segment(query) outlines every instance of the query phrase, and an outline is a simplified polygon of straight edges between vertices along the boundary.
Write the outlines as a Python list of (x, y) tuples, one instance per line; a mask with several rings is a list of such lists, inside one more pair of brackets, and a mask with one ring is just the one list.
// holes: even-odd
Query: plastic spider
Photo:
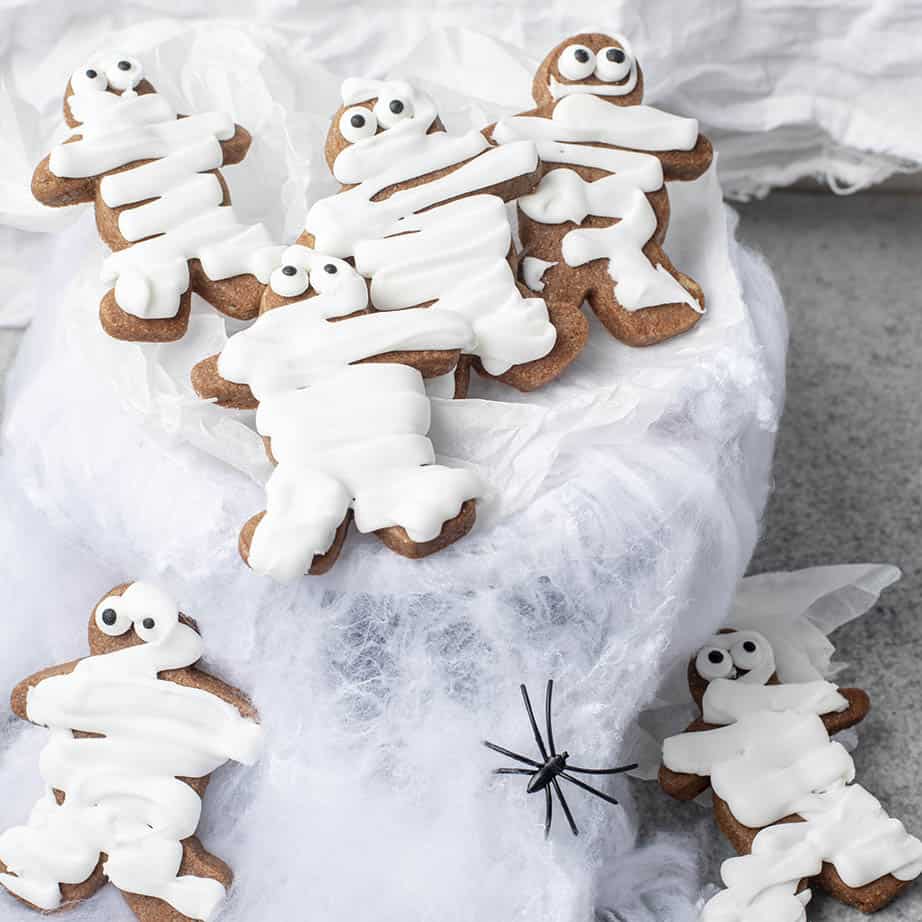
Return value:
[(637, 763), (608, 769), (593, 769), (568, 765), (569, 752), (556, 752), (552, 723), (552, 705), (553, 679), (547, 682), (546, 699), (546, 716), (547, 748), (537, 724), (526, 685), (521, 684), (520, 689), (529, 720), (543, 763), (506, 749), (488, 741), (484, 741), (484, 745), (491, 750), (531, 767), (527, 768), (499, 768), (494, 770), (494, 774), (531, 776), (527, 788), (529, 794), (543, 790), (545, 794), (546, 811), (545, 820), (545, 839), (550, 835), (553, 812), (551, 788), (554, 790), (574, 836), (579, 835), (579, 831), (557, 779), (561, 778), (590, 793), (614, 805), (619, 804), (616, 799), (574, 777), (571, 773), (594, 775), (615, 775), (637, 768)]

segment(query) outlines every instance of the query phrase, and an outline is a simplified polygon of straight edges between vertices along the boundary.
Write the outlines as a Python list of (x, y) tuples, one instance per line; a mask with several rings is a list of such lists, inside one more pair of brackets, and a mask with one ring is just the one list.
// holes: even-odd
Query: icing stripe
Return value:
[(548, 321), (546, 307), (542, 299), (523, 299), (516, 285), (514, 275), (506, 259), (512, 244), (511, 231), (503, 201), (495, 196), (471, 196), (401, 220), (390, 228), (391, 236), (359, 243), (355, 249), (356, 269), (371, 280), (371, 300), (379, 310), (401, 309), (433, 301), (430, 310), (453, 312), (470, 322), (476, 340), (465, 350), (480, 356), (487, 372), (500, 375), (512, 366), (546, 355), (554, 345), (557, 334)]

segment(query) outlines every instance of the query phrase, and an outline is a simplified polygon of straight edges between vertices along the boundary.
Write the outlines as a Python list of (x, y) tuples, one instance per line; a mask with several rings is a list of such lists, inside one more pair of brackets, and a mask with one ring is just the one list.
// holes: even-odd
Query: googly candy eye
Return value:
[(157, 643), (165, 637), (176, 623), (176, 619), (162, 618), (152, 613), (141, 613), (135, 617), (134, 623), (135, 633), (146, 643)]
[(370, 109), (358, 106), (348, 108), (341, 116), (339, 122), (339, 131), (345, 139), (352, 143), (374, 135), (377, 131), (378, 123), (375, 113)]
[(379, 98), (374, 108), (374, 112), (377, 118), (378, 124), (385, 129), (392, 127), (400, 122), (413, 117), (413, 107), (409, 100), (399, 95)]
[(270, 277), (270, 286), (273, 292), (284, 297), (295, 297), (305, 292), (310, 284), (309, 274), (305, 268), (291, 263), (287, 263), (273, 270)]
[(739, 669), (750, 671), (766, 662), (768, 652), (763, 647), (763, 643), (753, 637), (747, 637), (734, 644), (730, 651), (734, 663)]
[(558, 60), (558, 70), (563, 77), (569, 80), (583, 80), (592, 74), (596, 66), (596, 56), (590, 49), (582, 45), (570, 45), (563, 50)]
[(106, 77), (110, 86), (115, 89), (124, 91), (135, 87), (143, 78), (143, 68), (137, 59), (120, 54), (106, 69)]
[(95, 614), (95, 622), (98, 628), (105, 634), (112, 637), (124, 635), (131, 627), (133, 622), (130, 616), (120, 611), (121, 597), (108, 597), (98, 605)]
[(108, 86), (108, 81), (105, 74), (91, 64), (85, 67), (76, 71), (71, 77), (71, 87), (75, 93), (103, 92), (107, 90)]
[(595, 68), (595, 75), (604, 82), (615, 82), (623, 80), (630, 72), (632, 64), (630, 55), (622, 48), (612, 46), (603, 49), (598, 53)]
[(310, 269), (311, 283), (315, 291), (322, 294), (338, 289), (349, 276), (354, 274), (353, 268), (343, 261), (323, 254), (315, 253), (312, 259)]
[(698, 652), (695, 662), (695, 667), (701, 677), (710, 680), (730, 677), (734, 669), (733, 661), (728, 651), (715, 646), (706, 646)]

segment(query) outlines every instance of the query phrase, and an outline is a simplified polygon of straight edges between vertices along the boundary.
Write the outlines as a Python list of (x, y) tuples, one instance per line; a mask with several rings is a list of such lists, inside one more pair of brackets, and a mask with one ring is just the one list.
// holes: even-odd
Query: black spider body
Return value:
[(563, 779), (595, 796), (615, 805), (619, 802), (614, 798), (576, 778), (572, 773), (583, 774), (612, 775), (619, 774), (637, 768), (635, 764), (606, 769), (590, 769), (568, 765), (569, 752), (557, 753), (554, 740), (551, 711), (553, 687), (553, 680), (548, 680), (546, 694), (546, 717), (547, 747), (537, 724), (526, 685), (522, 684), (520, 688), (528, 717), (542, 761), (538, 761), (506, 749), (488, 741), (484, 741), (485, 747), (530, 767), (526, 768), (501, 768), (494, 770), (495, 774), (531, 775), (526, 789), (529, 794), (544, 790), (546, 803), (545, 822), (545, 837), (549, 837), (553, 813), (552, 788), (555, 793), (573, 834), (578, 835), (579, 831), (560, 786), (559, 779)]

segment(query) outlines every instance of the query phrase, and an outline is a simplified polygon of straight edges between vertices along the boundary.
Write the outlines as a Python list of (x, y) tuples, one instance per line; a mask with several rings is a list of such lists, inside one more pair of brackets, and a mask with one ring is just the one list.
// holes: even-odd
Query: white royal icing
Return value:
[[(542, 299), (522, 297), (506, 259), (513, 240), (504, 204), (498, 196), (470, 194), (533, 171), (538, 163), (535, 145), (528, 141), (494, 149), (479, 131), (453, 137), (443, 132), (427, 133), (437, 115), (434, 105), (427, 95), (403, 82), (345, 81), (343, 92), (344, 103), (398, 98), (415, 113), (382, 132), (355, 142), (337, 155), (332, 172), (343, 183), (357, 183), (353, 187), (316, 203), (307, 214), (306, 226), (319, 249), (341, 257), (355, 256), (357, 269), (372, 280), (372, 303), (382, 311), (434, 301), (436, 310), (457, 312), (469, 322), (476, 337), (468, 352), (480, 356), (488, 373), (501, 374), (514, 365), (540, 358), (552, 349), (557, 336)], [(446, 176), (394, 193), (382, 201), (374, 200), (383, 190), (448, 167), (458, 167)]]
[(123, 310), (142, 319), (173, 318), (179, 309), (179, 299), (189, 286), (188, 260), (198, 258), (207, 276), (215, 281), (249, 273), (266, 283), (280, 253), (263, 225), (241, 225), (231, 206), (221, 204), (225, 192), (213, 171), (224, 162), (220, 141), (230, 139), (236, 130), (232, 119), (224, 113), (210, 112), (180, 118), (161, 94), (111, 93), (89, 81), (72, 81), (73, 94), (67, 99), (82, 139), (55, 147), (50, 156), (49, 169), (55, 175), (67, 179), (95, 176), (143, 159), (152, 162), (102, 178), (100, 185), (101, 200), (111, 208), (152, 200), (122, 212), (117, 220), (121, 235), (133, 245), (110, 255), (103, 264), (102, 281), (115, 287), (115, 300)]
[(773, 685), (761, 685), (723, 678), (711, 680), (703, 696), (702, 715), (706, 722), (716, 724), (728, 724), (746, 715), (759, 711), (804, 711), (820, 715), (848, 709), (848, 700), (840, 694), (836, 686), (826, 681)]
[[(248, 384), (260, 403), (256, 420), (258, 432), (269, 438), (277, 465), (267, 484), (267, 513), (256, 528), (248, 557), (252, 569), (286, 581), (305, 574), (314, 555), (326, 553), (351, 506), (359, 532), (368, 532), (394, 525), (404, 526), (412, 540), (423, 543), (437, 537), (446, 521), (458, 514), (463, 503), (482, 494), (482, 486), (476, 474), (435, 464), (435, 452), (429, 439), (430, 405), (420, 372), (403, 364), (351, 364), (386, 352), (425, 349), (466, 350), (474, 340), (470, 325), (458, 313), (421, 308), (365, 314), (331, 323), (329, 318), (344, 317), (367, 306), (367, 284), (346, 264), (338, 260), (337, 282), (327, 292), (265, 312), (251, 327), (231, 336), (219, 359), (219, 372), (225, 379)], [(310, 277), (328, 283), (322, 268), (331, 259), (314, 253)], [(288, 260), (308, 259), (294, 253)]]
[[(30, 721), (47, 726), (52, 735), (41, 756), (40, 766), (46, 792), (33, 809), (27, 825), (12, 828), (0, 835), (0, 858), (9, 870), (0, 880), (8, 890), (46, 911), (61, 906), (60, 883), (79, 884), (91, 875), (103, 852), (108, 856), (103, 869), (109, 880), (122, 891), (160, 898), (188, 918), (210, 920), (226, 897), (223, 885), (214, 879), (178, 874), (183, 852), (182, 841), (195, 833), (202, 808), (198, 795), (178, 777), (202, 778), (230, 759), (249, 765), (259, 757), (262, 728), (241, 716), (234, 706), (200, 688), (188, 687), (157, 678), (160, 671), (190, 667), (202, 656), (202, 640), (194, 630), (179, 621), (176, 606), (161, 590), (143, 583), (133, 583), (121, 597), (111, 596), (98, 605), (96, 619), (108, 608), (118, 613), (120, 633), (133, 627), (146, 643), (81, 660), (70, 674), (48, 677), (29, 690), (26, 709)], [(103, 735), (99, 737), (74, 738), (72, 730)], [(53, 790), (65, 793), (64, 803), (57, 805)], [(155, 620), (152, 629), (142, 627), (145, 617)]]
[[(825, 861), (832, 864), (847, 887), (860, 888), (888, 874), (907, 881), (922, 873), (922, 842), (907, 833), (901, 822), (888, 816), (877, 800), (854, 780), (854, 762), (840, 743), (831, 740), (819, 714), (845, 709), (847, 702), (828, 682), (814, 682), (772, 686), (727, 679), (714, 679), (705, 694), (704, 720), (727, 725), (712, 730), (682, 733), (663, 742), (663, 764), (671, 770), (710, 777), (712, 787), (740, 823), (758, 829), (750, 855), (726, 860), (721, 871), (726, 888), (708, 902), (701, 917), (704, 922), (803, 922), (810, 891), (795, 893), (802, 880), (819, 874)], [(779, 819), (798, 814), (805, 822), (779, 824)], [(738, 635), (718, 635), (722, 643), (738, 643)]]
[(521, 273), (523, 281), (530, 290), (539, 292), (544, 290), (545, 284), (543, 280), (543, 276), (547, 270), (558, 264), (555, 262), (548, 261), (535, 257), (525, 256), (522, 261)]
[(392, 233), (376, 240), (361, 241), (355, 248), (355, 265), (359, 272), (371, 279), (371, 299), (378, 310), (387, 311), (433, 302), (430, 310), (458, 314), (470, 323), (476, 340), (469, 349), (480, 357), (487, 373), (501, 374), (516, 364), (524, 363), (549, 353), (556, 339), (556, 331), (549, 322), (545, 303), (540, 298), (522, 298), (507, 258), (513, 239), (504, 203), (496, 196), (479, 195), (463, 198), (418, 215), (411, 215), (392, 226)]
[(535, 140), (543, 162), (604, 169), (609, 175), (588, 183), (574, 171), (558, 167), (547, 172), (536, 190), (518, 201), (523, 214), (539, 223), (556, 224), (570, 221), (579, 224), (588, 216), (618, 218), (617, 222), (606, 228), (574, 228), (563, 237), (561, 252), (565, 263), (574, 268), (598, 259), (607, 259), (619, 304), (630, 311), (672, 303), (684, 303), (701, 313), (699, 302), (662, 266), (654, 266), (642, 250), (657, 230), (657, 216), (646, 194), (663, 186), (662, 166), (656, 157), (636, 151), (590, 147), (593, 142), (649, 150), (690, 149), (696, 143), (698, 128), (696, 120), (679, 118), (646, 106), (619, 107), (590, 95), (573, 95), (556, 103), (552, 118), (516, 116), (498, 122), (492, 135), (500, 144), (521, 143), (522, 138)]

